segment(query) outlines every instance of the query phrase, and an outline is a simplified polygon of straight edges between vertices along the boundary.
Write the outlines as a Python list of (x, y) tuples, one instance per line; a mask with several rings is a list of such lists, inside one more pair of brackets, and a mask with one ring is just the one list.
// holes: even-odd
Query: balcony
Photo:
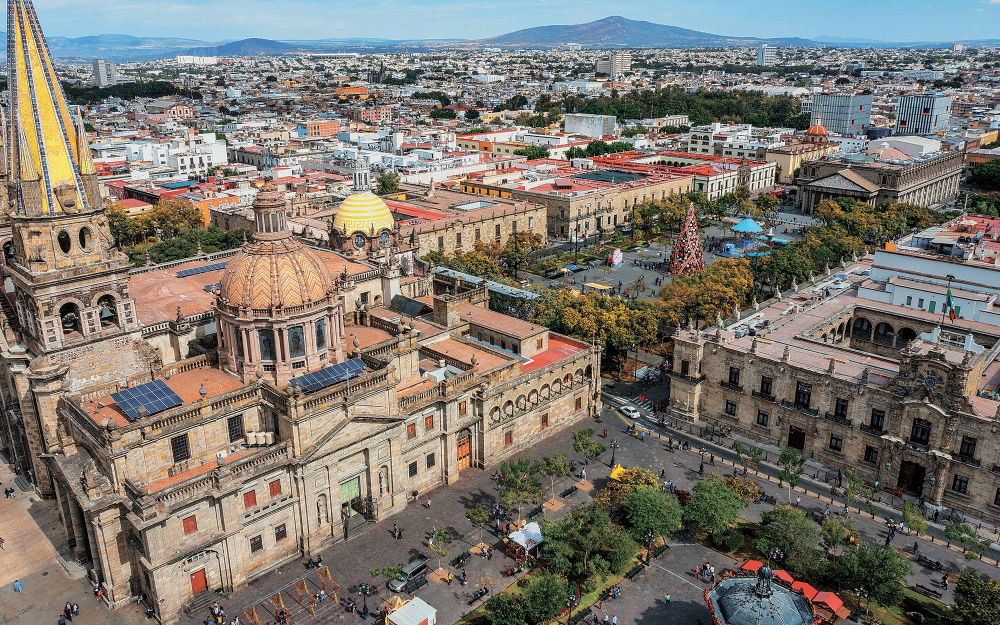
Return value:
[(871, 434), (876, 436), (880, 436), (884, 434), (884, 432), (881, 428), (868, 425), (869, 424), (861, 424), (859, 427), (860, 431), (864, 433)]
[(742, 386), (725, 381), (720, 380), (719, 385), (724, 388), (735, 391), (741, 393), (745, 392)]
[(680, 373), (672, 370), (668, 370), (667, 373), (672, 377), (680, 379), (686, 381), (690, 383), (699, 383), (705, 380), (706, 376), (704, 374), (696, 377)]
[(805, 406), (787, 401), (788, 400), (780, 400), (779, 404), (784, 407), (790, 409), (798, 411), (811, 416), (819, 416), (819, 411), (812, 409), (807, 406)]
[(912, 450), (922, 452), (928, 452), (930, 448), (926, 445), (920, 444), (911, 440), (906, 443), (906, 447)]
[(852, 428), (853, 424), (852, 420), (843, 418), (827, 412), (824, 416), (824, 419), (847, 427)]
[(969, 466), (979, 468), (981, 465), (981, 461), (972, 457), (963, 455), (959, 452), (952, 452), (952, 457), (954, 461), (960, 462)]
[(755, 390), (751, 391), (752, 397), (762, 399), (773, 403), (777, 403), (777, 399), (774, 395), (766, 394)]
[(995, 474), (1000, 475), (1000, 465), (998, 465), (994, 464), (990, 470), (991, 472)]

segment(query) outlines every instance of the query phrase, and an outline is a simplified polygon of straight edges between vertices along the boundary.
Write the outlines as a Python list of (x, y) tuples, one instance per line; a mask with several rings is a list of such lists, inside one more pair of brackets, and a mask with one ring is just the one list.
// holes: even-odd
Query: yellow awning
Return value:
[(592, 283), (585, 283), (584, 286), (590, 288), (598, 290), (609, 290), (614, 288), (614, 287), (591, 282)]
[(617, 465), (612, 471), (609, 477), (613, 480), (620, 481), (620, 477), (625, 470), (621, 465)]

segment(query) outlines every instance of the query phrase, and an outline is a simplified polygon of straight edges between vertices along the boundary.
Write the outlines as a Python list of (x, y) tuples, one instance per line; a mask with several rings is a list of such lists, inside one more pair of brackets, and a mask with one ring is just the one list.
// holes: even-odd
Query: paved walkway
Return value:
[[(73, 562), (65, 564), (65, 559), (71, 559), (66, 543), (65, 533), (54, 500), (41, 500), (30, 490), (26, 492), (15, 486), (17, 493), (13, 499), (0, 499), (0, 536), (5, 540), (4, 549), (0, 551), (0, 623), (16, 623), (28, 625), (56, 623), (65, 603), (71, 602), (80, 604), (80, 614), (73, 623), (98, 623), (112, 625), (138, 624), (146, 622), (144, 615), (135, 604), (112, 611), (96, 600), (82, 569)], [(15, 482), (9, 463), (0, 466), (0, 490), (8, 488)], [(13, 586), (15, 580), (21, 580), (22, 594), (15, 593)], [(65, 556), (62, 560), (55, 545), (59, 545)]]

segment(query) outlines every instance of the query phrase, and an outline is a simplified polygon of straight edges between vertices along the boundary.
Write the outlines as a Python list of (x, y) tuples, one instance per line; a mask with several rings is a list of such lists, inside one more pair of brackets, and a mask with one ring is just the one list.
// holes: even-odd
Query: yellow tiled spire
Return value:
[[(11, 102), (8, 138), (11, 144), (8, 154), (12, 157), (9, 165), (12, 178), (22, 183), (33, 183), (35, 188), (40, 187), (40, 193), (21, 193), (17, 209), (19, 213), (49, 214), (90, 210), (81, 175), (78, 133), (54, 68), (31, 0), (8, 0), (7, 45)], [(25, 201), (31, 203), (40, 202), (41, 206), (25, 208)]]

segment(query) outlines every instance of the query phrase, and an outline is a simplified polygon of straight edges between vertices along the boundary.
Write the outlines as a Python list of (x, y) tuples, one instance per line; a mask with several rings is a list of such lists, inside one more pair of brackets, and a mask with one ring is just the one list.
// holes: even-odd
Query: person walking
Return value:
[(22, 586), (20, 580), (15, 580), (14, 585), (13, 583), (14, 591), (17, 593), (21, 594), (22, 592)]
[(612, 617), (612, 625), (617, 625), (617, 616), (613, 614)]
[(603, 437), (606, 439), (608, 435), (608, 432), (606, 428), (605, 428), (603, 432)]
[(79, 616), (79, 606), (77, 603), (73, 603), (73, 616)]
[(0, 538), (0, 550), (5, 550), (5, 542), (3, 538), (1, 536)]
[(666, 606), (669, 607), (670, 605), (671, 598), (669, 592), (664, 595), (663, 599)]
[(323, 603), (326, 597), (325, 589), (321, 589), (319, 593), (319, 603)]
[(801, 497), (797, 495), (796, 500), (796, 507), (800, 507), (801, 501)]

